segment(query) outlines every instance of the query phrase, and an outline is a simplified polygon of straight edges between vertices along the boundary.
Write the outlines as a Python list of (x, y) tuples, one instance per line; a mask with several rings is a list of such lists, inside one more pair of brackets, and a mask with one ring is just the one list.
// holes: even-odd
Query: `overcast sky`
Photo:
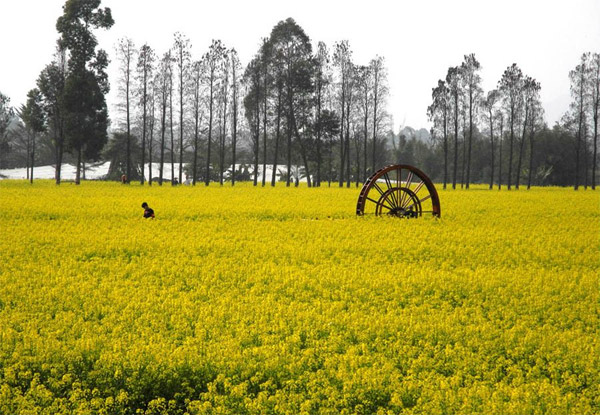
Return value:
[[(366, 63), (377, 54), (386, 57), (391, 94), (388, 107), (393, 116), (396, 130), (401, 125), (429, 128), (425, 111), (430, 102), (431, 89), (446, 73), (448, 67), (460, 64), (465, 54), (474, 53), (482, 66), (483, 87), (485, 91), (495, 87), (505, 68), (515, 62), (525, 73), (537, 79), (542, 85), (541, 94), (548, 124), (553, 125), (567, 109), (570, 100), (568, 74), (585, 51), (600, 52), (600, 0), (532, 1), (522, 0), (462, 1), (387, 1), (381, 0), (359, 1), (300, 0), (296, 1), (236, 0), (195, 1), (173, 0), (102, 0), (102, 6), (111, 8), (115, 24), (110, 31), (96, 31), (101, 46), (114, 58), (114, 46), (118, 38), (129, 36), (139, 46), (147, 41), (160, 55), (172, 44), (174, 32), (180, 31), (191, 39), (195, 60), (206, 51), (212, 39), (221, 39), (226, 45), (237, 48), (244, 66), (257, 50), (261, 38), (267, 36), (278, 21), (292, 17), (302, 26), (313, 43), (324, 41), (331, 47), (335, 41), (348, 39), (353, 51), (355, 63)], [(0, 27), (0, 91), (10, 97), (12, 106), (21, 106), (43, 67), (51, 61), (58, 35), (54, 26), (66, 0), (0, 0), (2, 16)], [(112, 119), (116, 119), (116, 58), (108, 69), (112, 86), (108, 101)]]

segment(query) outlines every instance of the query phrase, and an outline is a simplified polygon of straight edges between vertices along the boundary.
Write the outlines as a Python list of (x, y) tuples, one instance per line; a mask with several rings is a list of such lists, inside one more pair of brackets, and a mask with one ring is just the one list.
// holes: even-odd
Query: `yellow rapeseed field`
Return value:
[[(553, 188), (497, 192), (478, 186), (468, 191), (440, 191), (442, 218), (399, 219), (355, 216), (358, 188), (256, 188), (244, 183), (236, 186), (158, 187), (89, 182), (81, 185), (3, 181), (0, 187), (0, 414), (596, 414), (600, 413), (600, 200), (598, 192)], [(156, 211), (156, 220), (143, 220), (141, 203), (145, 201)]]

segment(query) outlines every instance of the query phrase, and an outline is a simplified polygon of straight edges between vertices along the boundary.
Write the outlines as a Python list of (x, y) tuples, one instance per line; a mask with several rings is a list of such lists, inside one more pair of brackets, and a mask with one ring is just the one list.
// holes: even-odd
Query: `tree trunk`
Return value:
[(458, 158), (458, 113), (459, 109), (458, 104), (458, 90), (455, 94), (454, 123), (454, 157), (453, 174), (453, 178), (452, 189), (456, 189), (457, 176)]
[(517, 165), (515, 183), (515, 189), (519, 189), (521, 171), (522, 163), (522, 159), (524, 147), (524, 144), (526, 136), (526, 128), (528, 121), (529, 115), (529, 111), (526, 107), (525, 116), (525, 120), (523, 126), (523, 130), (520, 145), (518, 158)]
[(502, 180), (502, 154), (503, 132), (503, 126), (504, 128), (503, 119), (502, 117), (500, 121), (499, 147), (498, 166), (498, 190), (501, 190)]
[(271, 182), (271, 186), (275, 186), (276, 182), (276, 174), (278, 162), (278, 156), (280, 136), (281, 116), (281, 110), (282, 112), (281, 103), (281, 99), (282, 95), (281, 86), (278, 89), (278, 98), (277, 111), (276, 132), (275, 145), (274, 160), (272, 174)]
[(145, 155), (146, 147), (145, 149), (146, 139), (146, 134), (147, 112), (146, 104), (147, 98), (146, 72), (144, 69), (144, 76), (143, 83), (144, 81), (143, 94), (143, 102), (142, 125), (142, 138), (141, 161), (141, 166), (142, 172), (141, 170), (140, 184), (144, 186), (145, 174)]
[(493, 115), (491, 107), (489, 111), (490, 127), (490, 133), (491, 155), (491, 170), (490, 179), (489, 190), (493, 189), (494, 169), (494, 158), (495, 160), (494, 153), (494, 145), (493, 124)]
[[(444, 172), (443, 187), (444, 191), (447, 187), (448, 175), (448, 145), (447, 122), (447, 110), (448, 109), (444, 108), (444, 141), (443, 145), (444, 149)], [(444, 101), (444, 105), (446, 105), (446, 101)]]
[(162, 186), (163, 181), (164, 165), (165, 142), (166, 124), (166, 98), (167, 97), (163, 96), (162, 106), (161, 127), (161, 146), (160, 153), (159, 176), (159, 186)]
[(80, 184), (81, 166), (82, 151), (80, 147), (77, 152), (77, 156), (76, 175), (75, 184), (78, 185)]
[(594, 117), (594, 133), (593, 150), (592, 173), (592, 180), (591, 185), (593, 191), (596, 187), (596, 176), (597, 156), (597, 152), (598, 130), (598, 109), (596, 107)]
[[(179, 173), (178, 177), (179, 181), (179, 185), (183, 183), (182, 178), (183, 180), (182, 172), (183, 174), (183, 133), (184, 129), (183, 118), (184, 111), (183, 104), (183, 64), (181, 64), (180, 74), (180, 119), (179, 130), (180, 134), (179, 147)], [(182, 56), (183, 52), (180, 48), (180, 62), (182, 62), (183, 58)]]
[[(529, 163), (528, 180), (527, 189), (529, 190), (531, 187), (532, 178), (533, 166), (534, 144), (534, 129), (533, 120), (532, 125), (530, 132), (530, 152)], [(535, 120), (535, 117), (532, 116), (532, 119)]]
[(172, 92), (172, 87), (169, 96), (169, 114), (170, 136), (170, 141), (171, 145), (170, 149), (171, 175), (171, 184), (175, 186), (174, 160), (175, 162), (174, 155), (175, 150), (174, 143), (173, 115)]
[(29, 179), (30, 179), (30, 183), (33, 184), (34, 173), (35, 155), (35, 134), (33, 134), (31, 148), (30, 174)]
[(511, 191), (512, 162), (513, 153), (514, 133), (514, 116), (515, 111), (513, 107), (511, 107), (510, 133), (509, 154), (508, 174), (507, 189)]
[(214, 74), (214, 70), (211, 70), (210, 86), (209, 107), (209, 123), (208, 132), (207, 151), (206, 170), (205, 181), (205, 185), (208, 186), (210, 181), (210, 164), (211, 152), (212, 132), (213, 112)]
[(468, 152), (467, 156), (466, 177), (466, 188), (469, 189), (470, 181), (471, 159), (472, 144), (473, 128), (473, 100), (472, 93), (473, 95), (472, 89), (468, 92), (470, 93), (469, 102), (469, 129)]

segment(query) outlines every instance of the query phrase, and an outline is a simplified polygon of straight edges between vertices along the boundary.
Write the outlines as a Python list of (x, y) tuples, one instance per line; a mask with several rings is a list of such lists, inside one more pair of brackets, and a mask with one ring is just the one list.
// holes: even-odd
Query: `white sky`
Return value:
[[(226, 45), (237, 48), (244, 66), (257, 50), (261, 38), (267, 36), (278, 21), (292, 17), (302, 26), (314, 45), (321, 40), (332, 46), (335, 41), (349, 39), (356, 63), (366, 63), (377, 54), (386, 57), (391, 95), (388, 108), (394, 117), (395, 129), (400, 125), (428, 128), (426, 109), (430, 102), (431, 89), (446, 73), (448, 67), (460, 64), (465, 54), (475, 53), (481, 64), (484, 91), (494, 88), (506, 67), (515, 61), (524, 72), (540, 81), (547, 122), (552, 126), (567, 109), (569, 101), (568, 74), (585, 51), (600, 52), (600, 0), (500, 0), (490, 1), (396, 0), (345, 1), (335, 0), (251, 0), (247, 1), (229, 0), (196, 1), (174, 0), (102, 0), (102, 6), (111, 8), (115, 24), (109, 31), (96, 32), (102, 48), (108, 51), (113, 63), (108, 67), (112, 89), (108, 101), (112, 120), (116, 119), (116, 62), (114, 49), (117, 39), (128, 35), (139, 46), (147, 41), (160, 55), (172, 45), (174, 31), (180, 31), (191, 39), (195, 60), (205, 52), (213, 38), (223, 40)], [(63, 0), (0, 0), (1, 23), (0, 28), (0, 91), (9, 96), (14, 107), (22, 104), (44, 66), (51, 61), (58, 35), (55, 28), (56, 19), (62, 14)]]

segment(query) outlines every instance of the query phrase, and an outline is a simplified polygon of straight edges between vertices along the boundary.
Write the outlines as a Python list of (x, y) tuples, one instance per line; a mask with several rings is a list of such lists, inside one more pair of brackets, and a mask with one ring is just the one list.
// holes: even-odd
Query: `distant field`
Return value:
[[(281, 414), (600, 414), (600, 193), (553, 188), (497, 192), (478, 187), (468, 191), (440, 191), (442, 217), (409, 220), (354, 216), (358, 189), (229, 186), (147, 187), (99, 182), (56, 186), (50, 182), (0, 181), (0, 414)], [(156, 220), (142, 220), (141, 202), (146, 201), (156, 212)]]

